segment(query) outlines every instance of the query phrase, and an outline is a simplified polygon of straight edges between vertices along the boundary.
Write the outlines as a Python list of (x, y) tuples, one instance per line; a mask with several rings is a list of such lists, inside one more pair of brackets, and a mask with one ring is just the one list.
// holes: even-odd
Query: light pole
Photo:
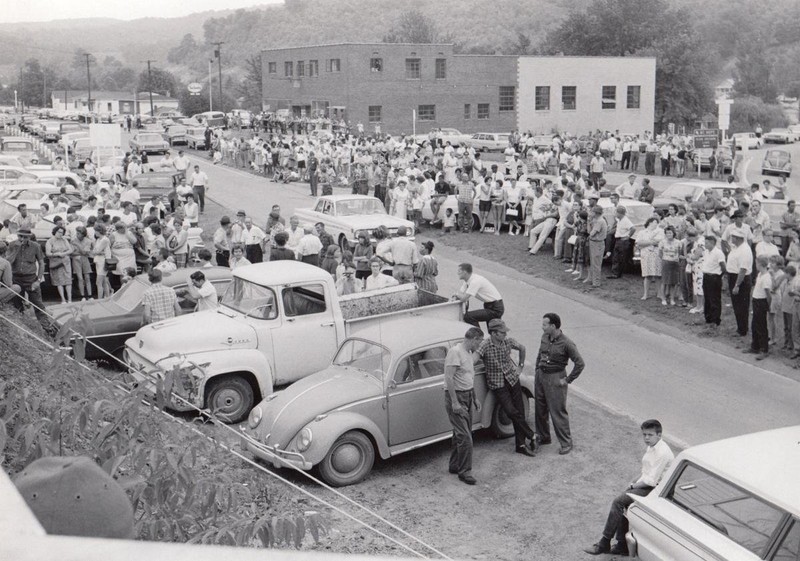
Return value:
[(209, 62), (208, 84), (209, 102), (209, 111), (213, 111), (212, 87), (212, 67), (213, 59), (210, 59)]
[(156, 61), (149, 59), (145, 61), (141, 61), (147, 63), (148, 73), (148, 85), (150, 105), (150, 116), (153, 118), (154, 114), (153, 93), (152, 88), (151, 63)]
[(92, 111), (91, 88), (90, 65), (90, 60), (91, 54), (87, 53), (83, 53), (86, 58), (87, 78), (87, 90), (88, 94), (87, 105), (88, 112), (91, 113)]
[(222, 86), (221, 60), (221, 46), (225, 42), (213, 42), (212, 44), (216, 45), (215, 55), (218, 61), (218, 68), (219, 90), (219, 99), (220, 111), (224, 112), (224, 106)]

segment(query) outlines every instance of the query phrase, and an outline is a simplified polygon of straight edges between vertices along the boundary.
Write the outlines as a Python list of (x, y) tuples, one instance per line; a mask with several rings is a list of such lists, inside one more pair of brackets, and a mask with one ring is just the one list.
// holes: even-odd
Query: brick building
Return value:
[(352, 126), (361, 122), (368, 133), (379, 126), (384, 133), (426, 133), (432, 128), (455, 128), (465, 132), (508, 132), (515, 129), (543, 133), (558, 130), (582, 133), (594, 129), (640, 132), (652, 129), (654, 119), (655, 59), (630, 57), (545, 57), (498, 55), (454, 55), (452, 44), (343, 44), (270, 49), (262, 52), (264, 110), (284, 111), (296, 116), (321, 115), (347, 119)]

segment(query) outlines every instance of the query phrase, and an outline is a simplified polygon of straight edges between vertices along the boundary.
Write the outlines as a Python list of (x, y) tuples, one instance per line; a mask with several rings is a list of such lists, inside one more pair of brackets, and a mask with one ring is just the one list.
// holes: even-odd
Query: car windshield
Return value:
[(695, 198), (696, 194), (703, 189), (702, 186), (678, 183), (671, 185), (666, 189), (664, 191), (661, 196), (667, 198), (679, 199), (679, 200), (683, 201), (687, 195), (692, 195), (692, 198)]
[(144, 142), (159, 142), (163, 139), (160, 135), (154, 134), (144, 134), (139, 136), (139, 141)]
[(141, 303), (144, 292), (148, 289), (150, 285), (145, 276), (138, 276), (126, 283), (118, 290), (114, 294), (111, 298), (113, 302), (122, 308), (127, 311), (132, 311)]
[(340, 201), (336, 203), (337, 216), (370, 215), (385, 215), (386, 211), (385, 207), (378, 199), (353, 199), (349, 200)]
[(257, 284), (235, 276), (222, 298), (221, 304), (237, 312), (259, 319), (273, 319), (277, 317), (277, 310), (274, 292), (269, 288)]
[(771, 150), (766, 153), (765, 159), (778, 163), (788, 162), (790, 160), (790, 156), (788, 152), (780, 150)]
[(3, 151), (20, 152), (26, 152), (33, 151), (33, 145), (26, 141), (12, 141), (3, 141), (2, 147)]
[(373, 342), (360, 339), (348, 339), (342, 344), (333, 361), (333, 365), (354, 368), (370, 373), (380, 380), (382, 380), (384, 373), (388, 372), (391, 361), (391, 353), (384, 347)]

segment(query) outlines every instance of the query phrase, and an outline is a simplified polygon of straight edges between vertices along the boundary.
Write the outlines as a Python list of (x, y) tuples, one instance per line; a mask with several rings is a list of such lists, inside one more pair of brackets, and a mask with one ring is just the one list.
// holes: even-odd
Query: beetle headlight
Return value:
[(307, 450), (310, 446), (312, 442), (312, 432), (308, 427), (302, 429), (298, 435), (296, 442), (298, 451), (303, 452)]
[(256, 428), (259, 424), (262, 418), (263, 413), (260, 407), (256, 405), (251, 411), (248, 418), (248, 426), (252, 429)]

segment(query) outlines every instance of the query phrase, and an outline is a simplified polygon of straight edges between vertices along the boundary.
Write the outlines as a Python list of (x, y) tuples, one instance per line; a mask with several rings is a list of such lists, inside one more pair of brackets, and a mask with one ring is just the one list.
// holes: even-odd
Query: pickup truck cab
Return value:
[(626, 539), (631, 557), (645, 561), (755, 561), (759, 560), (786, 561), (800, 559), (800, 463), (800, 426), (792, 426), (722, 440), (688, 448), (678, 456), (657, 487), (645, 497), (633, 496), (634, 502), (628, 509), (629, 530)]
[[(338, 297), (332, 276), (319, 267), (296, 261), (278, 261), (257, 264), (236, 269), (219, 308), (146, 326), (126, 342), (125, 358), (131, 376), (152, 391), (157, 378), (176, 368), (194, 380), (191, 401), (198, 407), (208, 407), (227, 422), (243, 421), (256, 402), (273, 392), (273, 387), (285, 385), (325, 368), (342, 341), (347, 337), (389, 318), (408, 316), (424, 321), (433, 318), (461, 320), (461, 303), (417, 289), (415, 285), (403, 285), (376, 291)], [(188, 406), (172, 403), (176, 410), (185, 410)]]

